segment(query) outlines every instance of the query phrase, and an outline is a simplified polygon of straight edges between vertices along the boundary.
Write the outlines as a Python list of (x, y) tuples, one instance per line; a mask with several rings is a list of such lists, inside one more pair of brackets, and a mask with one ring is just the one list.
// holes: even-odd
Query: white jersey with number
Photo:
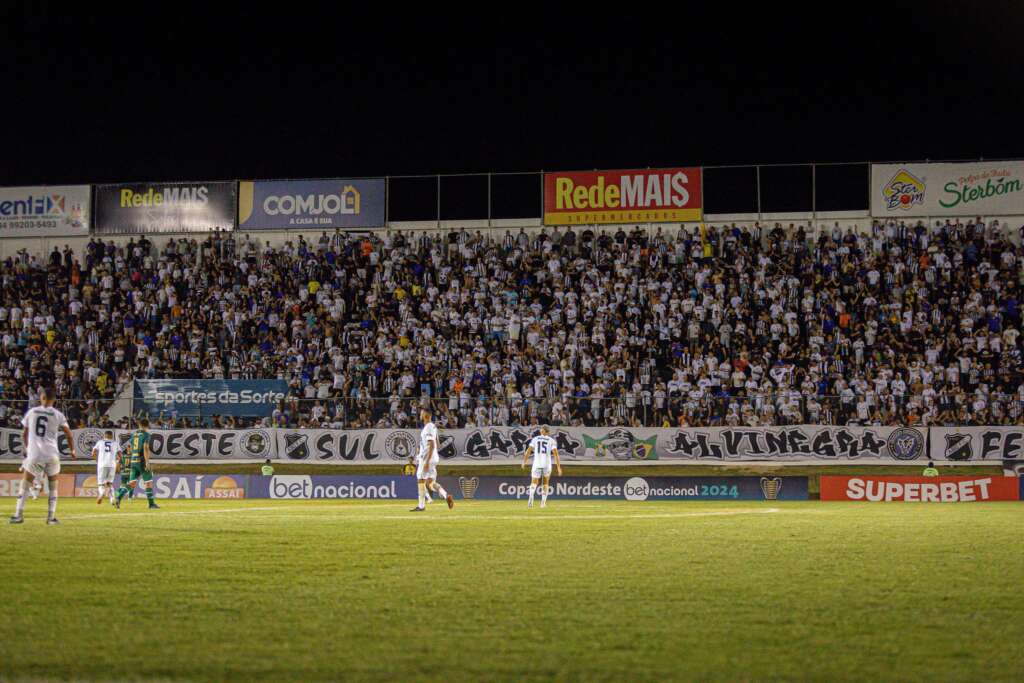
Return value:
[(529, 443), (529, 447), (533, 452), (533, 468), (551, 469), (552, 455), (557, 446), (555, 439), (549, 436), (540, 435), (533, 437)]
[(436, 426), (432, 421), (423, 426), (421, 431), (419, 451), (416, 459), (422, 461), (428, 452), (428, 444), (433, 441), (434, 444), (433, 452), (430, 460), (435, 461), (439, 459), (439, 448), (438, 435)]
[(116, 467), (116, 460), (119, 447), (117, 441), (113, 440), (102, 439), (97, 441), (94, 447), (97, 458), (97, 469), (112, 468)]
[(66, 418), (60, 411), (53, 407), (40, 407), (31, 408), (22, 419), (22, 426), (28, 430), (28, 442), (26, 446), (26, 453), (29, 458), (46, 457), (55, 457), (59, 459), (58, 436), (62, 429), (68, 425)]

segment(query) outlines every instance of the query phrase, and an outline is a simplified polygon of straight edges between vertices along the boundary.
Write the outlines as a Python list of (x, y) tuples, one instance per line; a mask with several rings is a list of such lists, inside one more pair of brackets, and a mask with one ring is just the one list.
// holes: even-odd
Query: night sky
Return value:
[(1020, 120), (1024, 3), (912, 3), (838, 3), (847, 9), (820, 8), (809, 14), (751, 13), (735, 7), (715, 16), (686, 8), (674, 13), (637, 3), (638, 15), (597, 20), (601, 7), (560, 15), (513, 8), (481, 5), (481, 15), (444, 18), (433, 12), (411, 17), (395, 5), (383, 16), (279, 5), (271, 16), (255, 5), (219, 15), (204, 5), (157, 3), (116, 14), (71, 13), (58, 3), (19, 3), (3, 9), (3, 159), (0, 184), (207, 179), (352, 176), (760, 163), (1024, 157)]

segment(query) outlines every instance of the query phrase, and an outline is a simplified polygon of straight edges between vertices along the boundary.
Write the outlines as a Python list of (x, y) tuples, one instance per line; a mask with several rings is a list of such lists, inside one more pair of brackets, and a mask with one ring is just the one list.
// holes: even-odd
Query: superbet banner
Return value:
[(693, 222), (702, 219), (702, 173), (699, 167), (673, 169), (546, 173), (544, 177), (544, 223), (550, 225)]
[(981, 477), (959, 476), (931, 477), (877, 476), (849, 477), (845, 476), (821, 476), (820, 481), (820, 499), (824, 501), (914, 502), (932, 502), (939, 503), (962, 502), (1009, 501), (1019, 500), (1018, 479), (1014, 477), (989, 476)]

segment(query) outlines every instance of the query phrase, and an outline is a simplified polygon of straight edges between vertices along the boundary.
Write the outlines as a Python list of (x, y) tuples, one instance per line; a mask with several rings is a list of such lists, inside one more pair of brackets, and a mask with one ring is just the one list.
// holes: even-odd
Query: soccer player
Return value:
[(152, 486), (152, 473), (150, 465), (151, 457), (149, 426), (148, 418), (141, 418), (138, 424), (138, 429), (129, 437), (128, 448), (122, 462), (122, 484), (117, 493), (115, 506), (119, 508), (121, 500), (132, 490), (136, 488), (139, 479), (143, 480), (143, 487), (147, 496), (150, 509), (160, 509), (155, 501)]
[(98, 440), (94, 446), (91, 453), (97, 464), (97, 481), (98, 489), (97, 504), (101, 503), (106, 492), (111, 504), (115, 503), (116, 488), (114, 484), (115, 475), (117, 468), (119, 446), (114, 439), (114, 434), (112, 430), (105, 430), (103, 439)]
[(68, 443), (72, 447), (71, 458), (76, 458), (73, 449), (74, 440), (65, 416), (53, 406), (55, 393), (52, 389), (44, 389), (41, 395), (42, 405), (30, 409), (22, 419), (23, 432), (22, 437), (26, 447), (26, 457), (23, 466), (24, 471), (21, 490), (16, 506), (15, 514), (10, 518), (10, 523), (19, 524), (23, 522), (23, 512), (26, 499), (30, 489), (29, 480), (30, 476), (38, 477), (44, 472), (49, 481), (48, 515), (46, 524), (60, 524), (55, 515), (58, 495), (57, 478), (60, 471), (60, 457), (57, 438), (59, 431), (63, 431)]
[(437, 481), (436, 467), (439, 460), (438, 437), (436, 425), (432, 421), (432, 415), (429, 409), (421, 409), (420, 417), (424, 424), (421, 432), (420, 445), (417, 457), (418, 503), (417, 507), (412, 509), (413, 512), (424, 511), (428, 490), (439, 493), (446, 501), (450, 510), (454, 507), (454, 499)]
[(531, 475), (531, 482), (528, 506), (532, 508), (536, 489), (542, 477), (544, 486), (541, 490), (541, 507), (546, 507), (552, 466), (552, 456), (557, 468), (557, 473), (560, 477), (562, 473), (556, 441), (549, 434), (548, 426), (542, 426), (539, 435), (532, 438), (524, 454), (522, 467), (524, 470), (532, 453), (534, 457)]

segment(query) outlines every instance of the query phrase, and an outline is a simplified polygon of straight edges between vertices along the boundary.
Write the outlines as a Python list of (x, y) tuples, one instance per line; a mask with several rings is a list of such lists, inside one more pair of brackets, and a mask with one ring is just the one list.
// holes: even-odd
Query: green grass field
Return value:
[[(119, 512), (83, 499), (61, 499), (59, 528), (44, 525), (45, 503), (29, 503), (24, 525), (0, 528), (0, 574), (6, 589), (0, 605), (0, 680), (117, 680), (140, 679), (220, 681), (345, 680), (557, 680), (561, 681), (766, 680), (1023, 680), (1024, 665), (1018, 639), (1024, 614), (1020, 580), (1024, 575), (1024, 504), (1012, 503), (948, 505), (809, 503), (698, 503), (554, 502), (546, 509), (527, 510), (522, 503), (466, 502), (449, 511), (436, 502), (422, 515), (409, 514), (407, 502), (165, 501), (163, 510), (151, 514), (139, 500)], [(0, 507), (13, 509), (14, 499), (1, 499)]]

